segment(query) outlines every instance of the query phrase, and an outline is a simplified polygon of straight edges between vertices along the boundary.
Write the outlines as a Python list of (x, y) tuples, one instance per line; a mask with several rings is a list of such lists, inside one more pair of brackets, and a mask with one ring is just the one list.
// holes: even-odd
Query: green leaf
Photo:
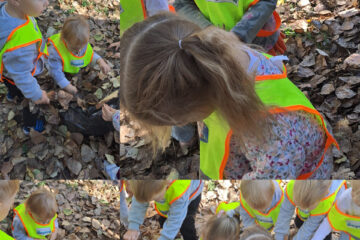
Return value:
[(68, 216), (72, 214), (73, 213), (72, 209), (64, 209), (63, 212), (66, 216)]

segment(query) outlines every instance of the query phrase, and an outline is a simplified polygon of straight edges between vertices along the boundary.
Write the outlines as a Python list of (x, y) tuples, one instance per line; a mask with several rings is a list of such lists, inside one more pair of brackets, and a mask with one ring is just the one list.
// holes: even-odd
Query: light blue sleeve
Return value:
[(3, 55), (4, 71), (5, 76), (13, 80), (25, 97), (34, 101), (39, 100), (42, 96), (42, 91), (38, 83), (36, 78), (32, 76), (31, 72), (33, 71), (34, 65), (33, 63), (35, 54), (33, 54), (37, 52), (36, 45), (34, 44), (29, 46), (20, 48), (10, 52), (8, 52)]
[(101, 57), (101, 56), (94, 51), (92, 62), (91, 64), (96, 64), (97, 62)]
[(283, 240), (285, 235), (289, 234), (290, 224), (291, 218), (293, 217), (295, 209), (295, 206), (291, 204), (291, 203), (285, 193), (285, 198), (281, 206), (279, 215), (276, 222), (274, 230), (275, 234), (275, 239), (278, 240)]
[(128, 208), (126, 200), (125, 193), (123, 190), (120, 194), (120, 220), (126, 225), (128, 225)]
[(168, 2), (168, 0), (146, 0), (146, 9), (148, 13), (149, 16), (152, 16), (158, 13), (158, 12), (165, 11), (169, 11)]
[(112, 118), (113, 125), (116, 131), (120, 131), (120, 112), (118, 109), (118, 112), (117, 110), (113, 116), (113, 120)]
[(58, 229), (59, 228), (58, 217), (55, 221), (55, 228)]
[(294, 236), (293, 240), (298, 240), (311, 239), (312, 236), (319, 227), (325, 216), (310, 216), (302, 225), (295, 236)]
[(131, 206), (129, 212), (129, 217), (128, 222), (129, 220), (129, 225), (128, 229), (131, 230), (135, 230), (139, 231), (139, 228), (143, 223), (146, 212), (149, 205), (149, 203), (140, 203), (135, 199), (137, 198), (133, 197), (132, 200)]
[(349, 236), (343, 232), (340, 232), (340, 235), (338, 240), (349, 240)]
[(54, 47), (55, 46), (50, 45), (48, 48), (49, 56), (48, 58), (49, 72), (52, 78), (53, 78), (60, 88), (63, 88), (70, 84), (70, 80), (69, 82), (64, 73), (62, 69), (63, 69), (62, 60), (58, 53)]
[(185, 218), (186, 218), (188, 207), (190, 203), (189, 200), (190, 193), (188, 190), (183, 196), (172, 204), (169, 211), (168, 216), (163, 226), (163, 228), (161, 232), (161, 236), (157, 239), (160, 240), (174, 240), (179, 231)]
[(13, 228), (12, 232), (13, 236), (16, 240), (33, 240), (33, 238), (28, 237), (23, 225), (21, 221), (17, 215), (16, 214), (13, 220)]
[(255, 220), (246, 212), (244, 208), (240, 205), (239, 210), (240, 208), (240, 215), (242, 223), (244, 226), (244, 228), (250, 227), (251, 225), (255, 224)]

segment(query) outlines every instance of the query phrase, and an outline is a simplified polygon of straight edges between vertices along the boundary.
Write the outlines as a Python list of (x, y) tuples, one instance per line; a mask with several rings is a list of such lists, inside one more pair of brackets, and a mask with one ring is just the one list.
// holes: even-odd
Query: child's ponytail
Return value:
[(239, 46), (239, 41), (233, 34), (214, 27), (202, 30), (199, 26), (187, 20), (170, 13), (164, 13), (148, 18), (142, 22), (136, 24), (125, 32), (121, 38), (120, 53), (120, 78), (121, 82), (120, 93), (120, 104), (139, 122), (141, 126), (149, 131), (156, 146), (164, 148), (170, 137), (169, 126), (181, 126), (189, 123), (203, 120), (216, 109), (230, 126), (242, 145), (245, 141), (245, 137), (251, 136), (262, 137), (264, 126), (264, 116), (265, 108), (255, 92), (254, 85), (254, 76), (249, 75), (244, 68), (241, 61), (236, 54), (235, 48)]

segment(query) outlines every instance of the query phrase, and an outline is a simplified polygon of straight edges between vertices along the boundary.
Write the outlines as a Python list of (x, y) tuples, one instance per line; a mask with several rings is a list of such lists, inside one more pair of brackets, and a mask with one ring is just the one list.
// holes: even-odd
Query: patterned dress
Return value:
[[(250, 139), (246, 142), (244, 151), (240, 151), (240, 147), (235, 137), (232, 137), (230, 144), (230, 153), (228, 161), (224, 171), (224, 178), (229, 179), (293, 179), (305, 173), (310, 172), (315, 169), (322, 156), (326, 140), (326, 136), (321, 126), (313, 115), (303, 111), (298, 111), (294, 112), (274, 114), (274, 119), (269, 123), (273, 133), (268, 135), (266, 142), (260, 145), (257, 141)], [(257, 75), (278, 74), (282, 72), (282, 60), (287, 58), (283, 56), (274, 57), (269, 60), (259, 53), (249, 50), (248, 54), (250, 58), (250, 62), (249, 71), (256, 70)], [(323, 163), (315, 173), (310, 177), (314, 179), (329, 179), (333, 170), (333, 160), (331, 148), (326, 153)]]

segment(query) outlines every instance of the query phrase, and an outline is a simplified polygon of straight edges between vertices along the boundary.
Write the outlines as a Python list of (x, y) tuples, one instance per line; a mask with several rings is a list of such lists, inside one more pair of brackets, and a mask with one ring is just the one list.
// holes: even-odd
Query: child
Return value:
[(284, 199), (284, 195), (283, 190), (278, 182), (274, 180), (242, 180), (240, 186), (240, 204), (241, 202), (240, 211), (240, 215), (242, 219), (242, 222), (245, 228), (249, 227), (255, 224), (257, 224), (261, 226), (271, 232), (275, 225), (280, 211), (281, 205)]
[[(334, 202), (345, 189), (345, 181), (335, 180), (308, 180), (306, 181), (289, 181), (286, 187), (286, 196), (281, 208), (275, 228), (275, 240), (281, 240), (286, 239), (285, 237), (289, 232), (290, 221), (293, 216), (295, 208), (296, 210), (296, 214), (295, 225), (299, 230), (293, 238), (295, 240), (301, 240), (310, 239), (330, 210)], [(330, 240), (332, 235), (330, 233), (325, 239)]]
[(360, 231), (359, 227), (360, 213), (360, 181), (355, 180), (350, 183), (352, 187), (343, 192), (339, 198), (335, 202), (327, 216), (322, 223), (319, 228), (314, 235), (312, 239), (315, 240), (321, 240), (325, 238), (331, 231), (339, 231), (340, 235), (339, 240), (345, 240), (352, 239), (350, 240), (360, 239)]
[(211, 217), (206, 223), (205, 227), (202, 231), (201, 240), (235, 240), (239, 239), (240, 229), (240, 223), (239, 219), (226, 213), (235, 209), (239, 206), (238, 202), (228, 204), (224, 203), (220, 203), (216, 211), (216, 215)]
[(245, 229), (244, 230), (240, 237), (240, 240), (271, 240), (273, 239), (268, 231), (260, 226), (258, 225), (254, 225)]
[(277, 0), (265, 0), (253, 1), (235, 0), (230, 2), (224, 1), (189, 0), (176, 0), (174, 5), (178, 13), (185, 16), (190, 20), (202, 27), (207, 27), (212, 25), (229, 30), (236, 34), (239, 39), (245, 43), (252, 43), (263, 47), (269, 54), (274, 55), (278, 53), (283, 54), (287, 50), (283, 40), (285, 36), (280, 32), (281, 20), (275, 9), (276, 8)]
[(148, 18), (142, 22), (136, 24), (125, 32), (121, 40), (120, 53), (121, 78), (120, 99), (122, 105), (149, 133), (153, 140), (154, 147), (158, 149), (166, 147), (170, 136), (170, 125), (182, 126), (195, 121), (201, 122), (200, 135), (200, 169), (204, 178), (219, 179), (227, 178), (236, 179), (243, 177), (249, 179), (263, 178), (261, 179), (327, 178), (331, 176), (333, 163), (331, 148), (336, 142), (328, 130), (322, 117), (305, 96), (287, 77), (281, 56), (271, 57), (260, 53), (242, 44), (234, 34), (214, 27), (202, 29), (195, 24), (173, 14), (165, 13)]
[[(19, 181), (15, 180), (3, 180), (1, 181), (0, 182), (0, 221), (1, 221), (6, 218), (14, 202), (17, 191), (18, 193), (19, 187)], [(3, 240), (12, 240), (15, 239), (8, 235), (4, 232), (0, 230), (0, 239)]]
[(130, 181), (130, 187), (134, 195), (129, 213), (129, 229), (124, 236), (124, 240), (137, 240), (140, 234), (139, 227), (143, 222), (145, 214), (150, 201), (155, 201), (155, 208), (160, 216), (160, 224), (163, 228), (161, 235), (157, 240), (174, 239), (180, 230), (184, 240), (194, 240), (198, 239), (196, 233), (194, 218), (201, 200), (201, 194), (203, 187), (202, 181), (196, 180), (177, 180), (173, 181), (165, 180), (152, 181), (148, 180), (144, 181), (138, 181)]
[(95, 63), (99, 64), (101, 71), (106, 75), (110, 70), (109, 65), (97, 54), (93, 50), (89, 42), (90, 32), (88, 21), (83, 16), (74, 16), (66, 19), (61, 32), (52, 36), (48, 39), (49, 51), (49, 57), (48, 61), (50, 74), (55, 80), (61, 89), (62, 88), (72, 94), (77, 94), (77, 89), (68, 80), (65, 75), (65, 73), (75, 74), (79, 72), (80, 68), (84, 68), (91, 63)]
[(12, 226), (13, 236), (18, 240), (44, 239), (48, 239), (55, 240), (56, 238), (58, 226), (57, 215), (57, 205), (56, 200), (54, 194), (44, 189), (40, 189), (30, 194), (29, 198), (26, 201), (15, 208), (14, 211), (15, 212)]
[[(4, 82), (8, 90), (7, 100), (12, 103), (17, 96), (21, 102), (24, 98), (31, 99), (36, 104), (49, 104), (49, 99), (45, 91), (41, 89), (35, 77), (43, 72), (44, 67), (43, 60), (43, 55), (47, 55), (47, 48), (34, 17), (38, 17), (48, 6), (48, 0), (26, 0), (22, 1), (14, 0), (0, 3), (0, 65), (1, 63), (0, 72), (1, 82)], [(44, 118), (30, 112), (28, 104), (23, 110), (23, 123), (24, 121), (23, 131), (27, 136), (31, 127), (40, 132), (44, 131)]]
[[(168, 0), (122, 0), (120, 4), (120, 36), (129, 28), (135, 23), (143, 20), (149, 16), (152, 16), (162, 11), (174, 11), (174, 8), (170, 5), (168, 5)], [(112, 45), (115, 46), (117, 45)]]

